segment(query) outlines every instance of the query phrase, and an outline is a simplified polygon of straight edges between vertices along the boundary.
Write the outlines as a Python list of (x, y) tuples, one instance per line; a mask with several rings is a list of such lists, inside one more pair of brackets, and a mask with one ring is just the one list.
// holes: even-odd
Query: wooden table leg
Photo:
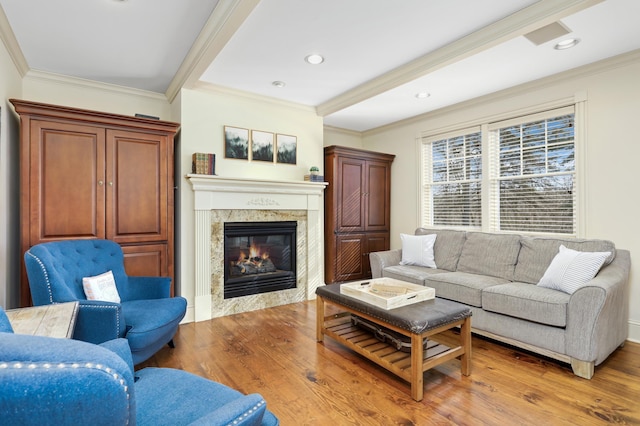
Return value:
[(423, 362), (424, 358), (423, 339), (421, 335), (412, 333), (411, 338), (411, 395), (414, 400), (419, 401), (423, 400)]
[(321, 296), (317, 296), (316, 301), (316, 336), (318, 342), (323, 342), (323, 337), (324, 319), (325, 315), (324, 310), (324, 300)]
[(461, 345), (464, 349), (464, 353), (461, 357), (461, 373), (466, 376), (470, 375), (471, 371), (472, 363), (471, 364), (472, 356), (471, 329), (471, 317), (467, 317), (462, 324), (460, 329), (460, 333)]

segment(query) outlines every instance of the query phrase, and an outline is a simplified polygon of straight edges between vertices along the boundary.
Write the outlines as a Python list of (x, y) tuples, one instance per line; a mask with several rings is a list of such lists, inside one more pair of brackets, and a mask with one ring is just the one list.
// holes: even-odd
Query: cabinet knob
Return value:
[(109, 186), (113, 186), (113, 182), (111, 181), (107, 184), (109, 184)]
[(104, 182), (101, 180), (98, 181), (99, 186), (103, 186)]

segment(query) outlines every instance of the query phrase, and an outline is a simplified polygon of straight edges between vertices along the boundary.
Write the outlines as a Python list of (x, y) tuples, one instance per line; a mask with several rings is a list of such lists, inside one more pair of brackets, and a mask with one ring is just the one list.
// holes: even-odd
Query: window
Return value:
[(422, 183), (421, 226), (451, 227), (511, 232), (577, 235), (576, 215), (577, 207), (575, 149), (575, 118), (574, 107), (570, 106), (462, 130), (444, 135), (422, 138)]
[(489, 126), (490, 149), (493, 157), (491, 172), (491, 193), (493, 212), (491, 226), (492, 230), (540, 233), (576, 234), (575, 223), (576, 199), (574, 187), (575, 183), (575, 132), (573, 107), (546, 113), (493, 124)]
[(423, 145), (423, 153), (424, 163), (428, 165), (424, 168), (423, 181), (424, 194), (423, 222), (431, 226), (456, 227), (481, 227), (481, 201), (482, 155), (481, 134), (478, 128), (475, 132), (432, 140)]

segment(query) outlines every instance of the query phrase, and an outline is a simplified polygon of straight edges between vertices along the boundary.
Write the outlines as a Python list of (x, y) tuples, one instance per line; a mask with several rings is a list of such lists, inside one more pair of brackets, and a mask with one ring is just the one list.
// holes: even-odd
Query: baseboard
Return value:
[(640, 322), (638, 321), (633, 320), (629, 320), (629, 333), (628, 338), (627, 340), (632, 342), (639, 343), (640, 343)]

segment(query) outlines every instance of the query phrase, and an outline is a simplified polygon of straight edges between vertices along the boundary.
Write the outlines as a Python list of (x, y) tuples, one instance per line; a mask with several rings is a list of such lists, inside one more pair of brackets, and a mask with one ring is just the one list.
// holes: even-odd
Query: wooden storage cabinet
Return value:
[(365, 279), (371, 277), (369, 252), (389, 250), (391, 165), (394, 155), (336, 146), (325, 147), (325, 178), (329, 183), (325, 193), (325, 282), (330, 283)]
[[(179, 124), (11, 99), (21, 121), (21, 247), (23, 252), (38, 243), (70, 239), (104, 238), (118, 242), (123, 248), (127, 273), (131, 275), (166, 276), (173, 278), (173, 245), (173, 143)], [(22, 267), (21, 306), (27, 306), (31, 303), (26, 271)]]

